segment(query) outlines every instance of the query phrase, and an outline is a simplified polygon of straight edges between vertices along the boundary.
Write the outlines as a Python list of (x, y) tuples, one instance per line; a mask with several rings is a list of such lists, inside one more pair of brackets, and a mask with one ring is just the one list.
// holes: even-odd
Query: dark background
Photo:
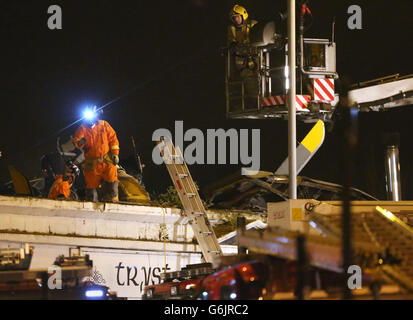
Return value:
[[(184, 120), (184, 129), (199, 128), (205, 132), (209, 128), (261, 128), (261, 170), (275, 170), (287, 155), (287, 122), (282, 120), (226, 120), (225, 115), (225, 101), (224, 86), (225, 59), (221, 57), (219, 48), (225, 45), (228, 13), (234, 2), (226, 0), (80, 1), (2, 1), (0, 2), (1, 76), (0, 149), (3, 153), (0, 163), (0, 182), (9, 181), (7, 166), (13, 163), (29, 177), (37, 176), (40, 169), (40, 155), (55, 150), (57, 132), (80, 118), (82, 107), (88, 103), (101, 106), (120, 96), (125, 96), (104, 108), (104, 117), (118, 133), (121, 149), (121, 163), (132, 164), (132, 149), (130, 137), (134, 135), (138, 151), (146, 164), (145, 183), (149, 192), (162, 192), (170, 183), (166, 168), (152, 164), (151, 153), (155, 144), (151, 138), (153, 131), (159, 128), (173, 129), (175, 120)], [(378, 0), (329, 1), (323, 0), (312, 0), (310, 4), (314, 18), (314, 24), (306, 37), (331, 38), (331, 22), (336, 18), (337, 66), (340, 75), (357, 82), (397, 73), (404, 75), (413, 73), (412, 51), (413, 27), (413, 2), (409, 0), (382, 1)], [(413, 174), (411, 145), (412, 109), (405, 108), (384, 113), (360, 115), (359, 145), (354, 185), (380, 198), (385, 198), (383, 145), (380, 136), (386, 132), (399, 132), (401, 139), (400, 151), (403, 194), (404, 199), (413, 199)], [(324, 145), (303, 171), (302, 175), (339, 183), (338, 156), (338, 133), (335, 127), (326, 137)], [(270, 20), (281, 10), (285, 11), (286, 0), (238, 1), (246, 7), (251, 17), (259, 21)], [(195, 180), (202, 186), (237, 170), (237, 166), (193, 165), (190, 169)], [(363, 30), (350, 31), (347, 27), (347, 8), (354, 3), (363, 8)], [(63, 30), (52, 30), (47, 29), (47, 8), (54, 4), (60, 5), (63, 12)], [(312, 126), (298, 122), (297, 140), (301, 140)], [(77, 124), (65, 130), (62, 136), (67, 137), (75, 131)]]

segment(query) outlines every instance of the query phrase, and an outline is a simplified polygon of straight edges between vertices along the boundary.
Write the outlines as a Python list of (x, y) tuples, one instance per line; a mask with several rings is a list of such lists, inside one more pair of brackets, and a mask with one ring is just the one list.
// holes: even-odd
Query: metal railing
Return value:
[[(228, 116), (246, 113), (250, 114), (263, 112), (274, 113), (287, 111), (286, 104), (275, 106), (269, 109), (262, 106), (262, 98), (273, 96), (285, 96), (287, 92), (286, 82), (290, 76), (286, 66), (288, 54), (288, 45), (283, 49), (270, 44), (270, 45), (259, 47), (244, 45), (239, 46), (245, 53), (246, 62), (249, 56), (254, 56), (254, 62), (257, 66), (253, 71), (253, 76), (242, 78), (240, 70), (237, 70), (235, 63), (235, 55), (242, 56), (236, 52), (238, 47), (232, 48), (225, 48), (226, 52), (226, 77), (225, 81), (226, 89), (226, 110)], [(303, 76), (318, 77), (322, 78), (327, 77), (339, 78), (335, 70), (329, 71), (328, 61), (335, 61), (335, 51), (326, 48), (336, 45), (330, 41), (325, 39), (306, 39), (302, 38), (303, 44), (317, 44), (325, 47), (323, 67), (309, 67), (307, 71), (304, 66), (304, 55), (300, 54), (301, 63), (296, 68), (300, 77), (296, 78), (301, 82), (300, 89), (296, 91), (298, 95), (304, 95), (305, 91), (302, 84)], [(252, 94), (248, 92), (247, 83), (257, 82), (257, 90)], [(280, 53), (281, 55), (282, 66), (274, 61), (277, 56), (280, 61)], [(279, 55), (275, 55), (276, 50)], [(279, 81), (279, 85), (274, 84)], [(244, 48), (250, 48), (250, 51)]]

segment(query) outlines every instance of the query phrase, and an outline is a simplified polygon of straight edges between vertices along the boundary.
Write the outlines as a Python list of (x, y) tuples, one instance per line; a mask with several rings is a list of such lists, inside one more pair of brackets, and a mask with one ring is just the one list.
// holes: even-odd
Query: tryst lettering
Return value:
[[(118, 286), (137, 286), (142, 293), (144, 287), (148, 285), (159, 284), (161, 280), (160, 275), (162, 273), (171, 270), (167, 263), (165, 267), (149, 267), (143, 266), (139, 269), (135, 266), (129, 266), (125, 265), (120, 261), (115, 267), (117, 270), (116, 280)], [(139, 283), (138, 279), (143, 279), (141, 278), (145, 279)]]

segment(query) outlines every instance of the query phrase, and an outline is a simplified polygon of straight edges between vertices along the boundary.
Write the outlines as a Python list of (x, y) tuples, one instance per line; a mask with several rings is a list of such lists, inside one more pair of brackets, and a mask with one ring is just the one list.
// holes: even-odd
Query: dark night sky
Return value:
[[(152, 164), (151, 155), (154, 144), (151, 140), (152, 132), (161, 127), (172, 128), (175, 120), (184, 120), (185, 129), (196, 127), (204, 131), (208, 128), (261, 128), (261, 170), (275, 170), (287, 154), (287, 122), (282, 120), (248, 121), (226, 121), (224, 99), (224, 58), (220, 56), (219, 49), (225, 42), (228, 12), (235, 1), (222, 0), (86, 1), (4, 1), (0, 2), (1, 72), (1, 87), (0, 150), (4, 152), (0, 164), (0, 182), (8, 181), (7, 165), (14, 164), (31, 177), (40, 171), (40, 155), (55, 150), (56, 132), (79, 118), (81, 107), (87, 103), (102, 105), (136, 87), (133, 92), (104, 109), (104, 117), (117, 131), (121, 146), (121, 162), (132, 155), (130, 136), (134, 135), (138, 150), (146, 164), (145, 181), (149, 190), (163, 191), (170, 183), (166, 169)], [(409, 0), (384, 1), (380, 0), (365, 0), (339, 1), (311, 0), (315, 24), (306, 36), (324, 38), (330, 37), (332, 19), (336, 17), (337, 64), (339, 74), (355, 81), (361, 81), (396, 73), (404, 75), (413, 73), (411, 42), (413, 38), (413, 2)], [(384, 192), (382, 148), (379, 135), (387, 130), (401, 133), (401, 165), (405, 198), (413, 199), (413, 176), (410, 126), (413, 113), (410, 109), (382, 114), (368, 114), (360, 116), (360, 139), (355, 186), (382, 197)], [(338, 182), (337, 163), (337, 131), (327, 133), (325, 144), (304, 170), (302, 175)], [(249, 10), (250, 16), (260, 21), (269, 20), (281, 9), (285, 8), (285, 0), (238, 1)], [(195, 165), (189, 169), (201, 186), (236, 170), (236, 166), (207, 166)], [(347, 29), (347, 7), (352, 4), (360, 4), (363, 10), (363, 31), (351, 31)], [(47, 28), (47, 7), (53, 4), (61, 5), (63, 12), (63, 30), (52, 31)], [(298, 123), (297, 139), (302, 139), (312, 125)], [(75, 126), (64, 131), (64, 136), (74, 133)]]

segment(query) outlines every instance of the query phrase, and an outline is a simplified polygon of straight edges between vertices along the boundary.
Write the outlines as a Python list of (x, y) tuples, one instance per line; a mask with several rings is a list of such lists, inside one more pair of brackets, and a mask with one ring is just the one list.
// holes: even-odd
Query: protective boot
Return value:
[(119, 201), (118, 194), (118, 188), (119, 182), (117, 181), (113, 182), (106, 182), (109, 188), (107, 189), (108, 191), (108, 201), (117, 202)]
[(89, 201), (94, 202), (98, 202), (98, 194), (96, 189), (86, 189), (86, 200)]

